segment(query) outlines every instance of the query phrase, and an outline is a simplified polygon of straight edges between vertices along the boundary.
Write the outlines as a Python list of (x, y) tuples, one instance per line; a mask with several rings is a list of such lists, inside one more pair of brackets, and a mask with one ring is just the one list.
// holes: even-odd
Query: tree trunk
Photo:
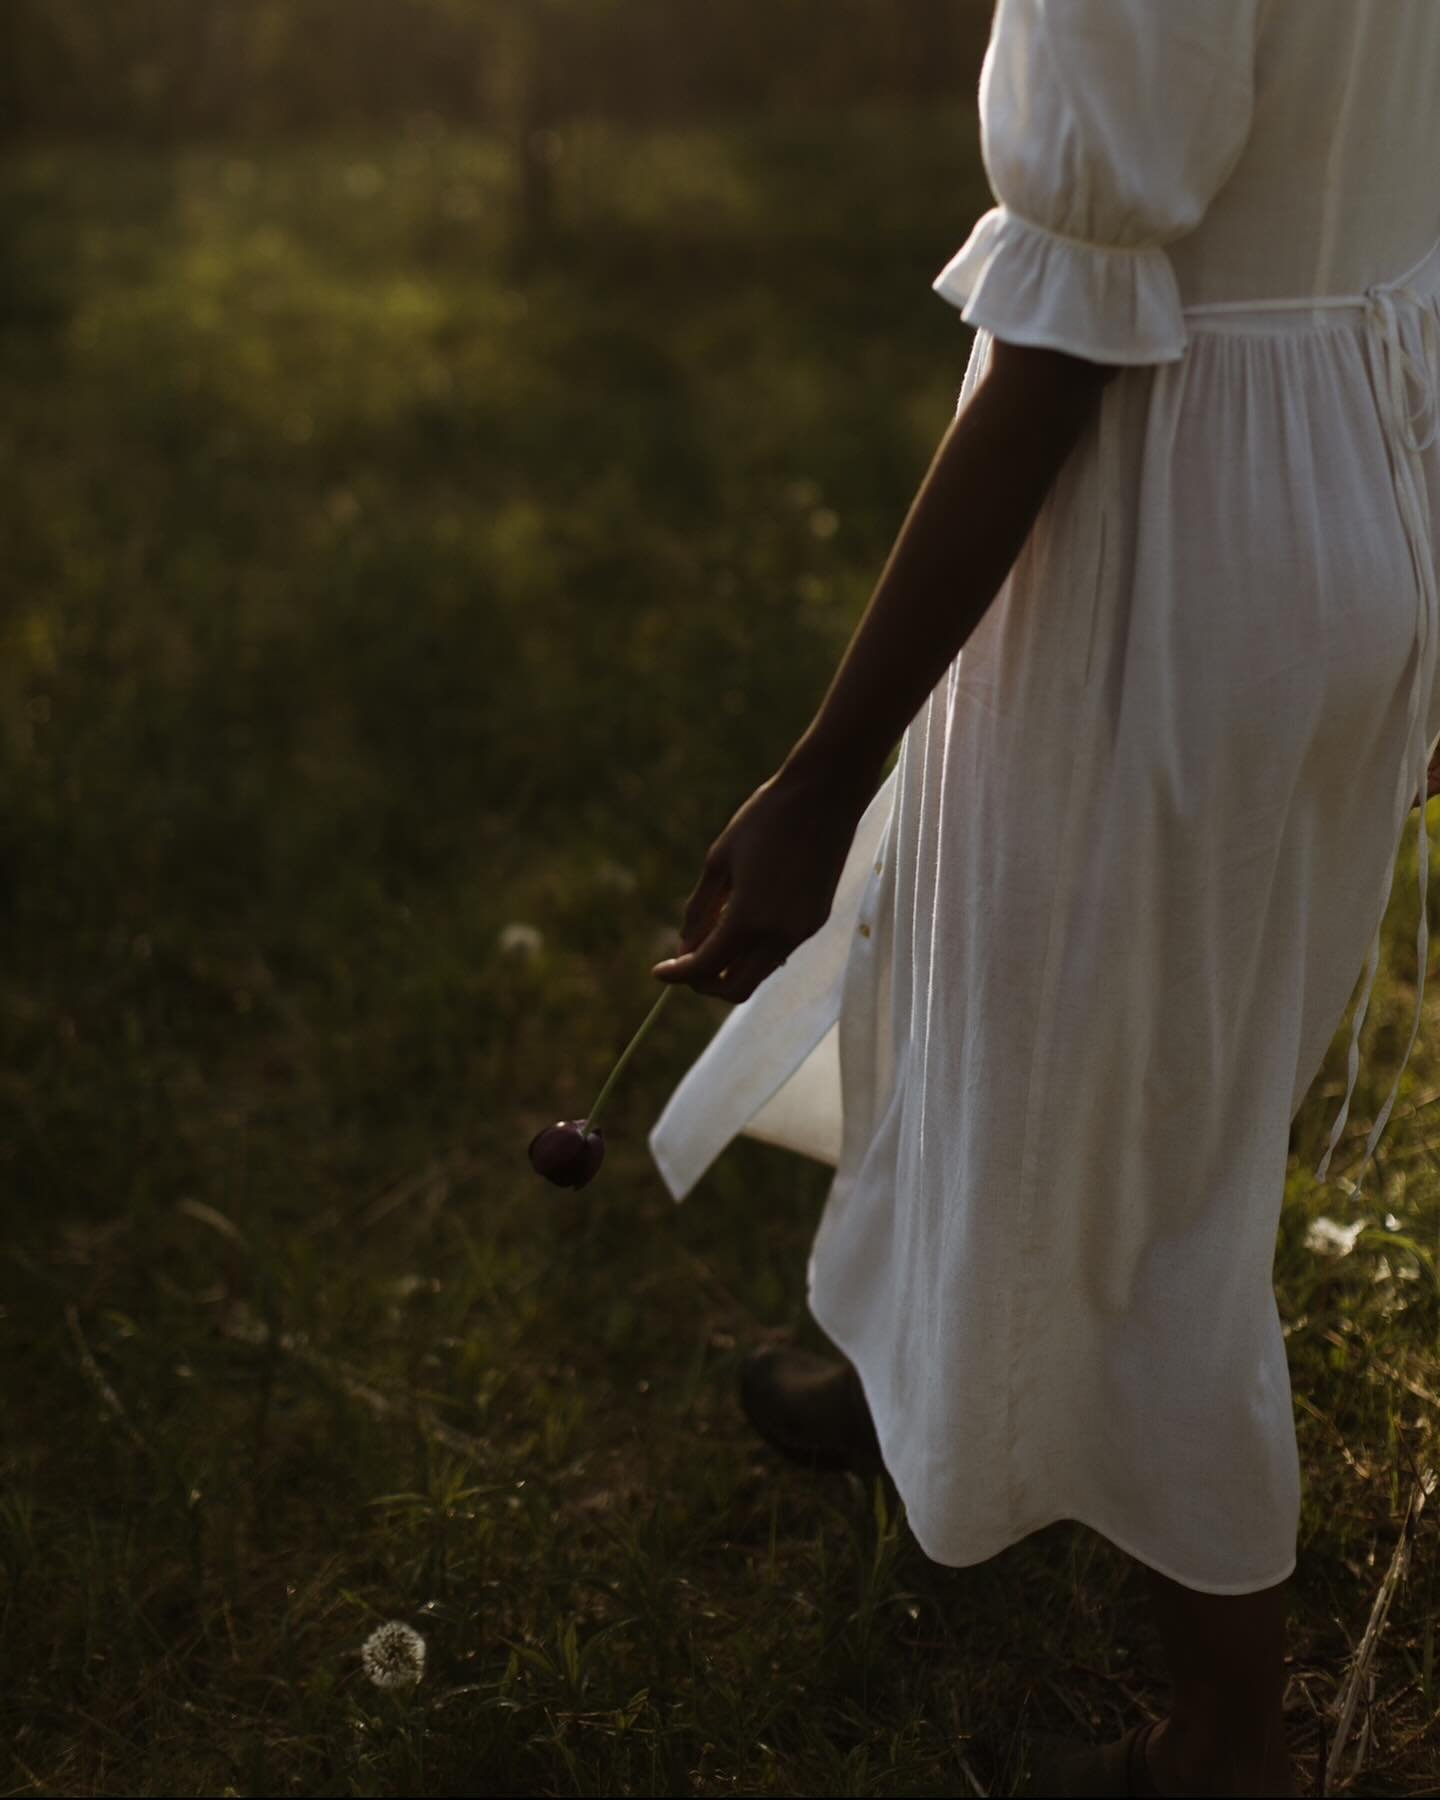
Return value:
[(554, 34), (560, 26), (553, 9), (542, 0), (522, 0), (523, 18), (512, 131), (512, 142), (517, 174), (517, 247), (522, 263), (542, 253), (552, 240), (555, 218), (554, 137), (557, 110), (554, 74)]

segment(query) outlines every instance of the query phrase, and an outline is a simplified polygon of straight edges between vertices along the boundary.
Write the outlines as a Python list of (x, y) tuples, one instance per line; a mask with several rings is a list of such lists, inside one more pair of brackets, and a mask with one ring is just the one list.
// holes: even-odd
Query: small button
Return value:
[(877, 861), (874, 865), (874, 869), (876, 873), (882, 872), (883, 865), (881, 861)]
[(871, 928), (868, 923), (860, 922), (859, 929), (861, 935), (867, 938), (871, 935)]

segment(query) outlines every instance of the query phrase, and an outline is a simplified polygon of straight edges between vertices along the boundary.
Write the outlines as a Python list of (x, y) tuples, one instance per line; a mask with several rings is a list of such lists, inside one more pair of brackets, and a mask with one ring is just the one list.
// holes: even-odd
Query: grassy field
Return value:
[[(1140, 1583), (1120, 1551), (1067, 1522), (967, 1571), (929, 1564), (887, 1488), (792, 1469), (751, 1439), (733, 1399), (737, 1359), (764, 1332), (822, 1342), (804, 1309), (804, 1262), (830, 1171), (742, 1139), (678, 1209), (650, 1165), (644, 1134), (726, 1005), (676, 994), (607, 1107), (607, 1165), (580, 1195), (543, 1187), (524, 1159), (538, 1126), (582, 1111), (658, 991), (648, 976), (711, 839), (809, 722), (954, 404), (968, 335), (928, 284), (985, 203), (972, 113), (961, 108), (639, 138), (579, 128), (565, 138), (554, 244), (523, 256), (507, 241), (504, 168), (494, 145), (423, 129), (386, 143), (141, 154), (31, 150), (0, 170), (0, 554), (7, 596), (0, 618), (0, 1171), (5, 1195), (2, 1695), (5, 1793), (1009, 1794), (1033, 1729), (1111, 1736), (1166, 1696)], [(1416, 1471), (1436, 1463), (1440, 1222), (1433, 1037), (1418, 1043), (1378, 1165), (1358, 1198), (1312, 1180), (1344, 1072), (1343, 1034), (1298, 1121), (1277, 1265), (1306, 1481), (1293, 1625), (1292, 1742), (1304, 1785), (1398, 1545)], [(1437, 1494), (1362, 1677), (1338, 1787), (1369, 1794), (1440, 1793), (1435, 1652)], [(1361, 1142), (1408, 1035), (1414, 966), (1414, 848), (1405, 845), (1352, 1125)], [(390, 1691), (366, 1680), (359, 1645), (389, 1618), (424, 1635), (424, 1679)], [(1319, 1217), (1370, 1224), (1349, 1246), (1315, 1247)]]

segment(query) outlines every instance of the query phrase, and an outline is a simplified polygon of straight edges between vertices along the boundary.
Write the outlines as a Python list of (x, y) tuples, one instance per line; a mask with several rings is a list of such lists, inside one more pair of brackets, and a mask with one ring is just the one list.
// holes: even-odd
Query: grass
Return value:
[[(830, 1171), (741, 1139), (678, 1209), (649, 1162), (644, 1133), (726, 1007), (687, 993), (667, 1007), (607, 1109), (604, 1176), (580, 1195), (539, 1188), (523, 1152), (539, 1125), (581, 1112), (654, 996), (647, 973), (713, 836), (809, 721), (956, 400), (967, 335), (927, 285), (987, 200), (963, 107), (639, 137), (579, 127), (565, 140), (555, 243), (523, 257), (506, 240), (505, 171), (493, 145), (432, 130), (367, 144), (198, 148), (176, 156), (58, 147), (16, 154), (1, 170), (0, 440), (7, 603), (0, 621), (0, 1167), (7, 1204), (2, 1319), (8, 1357), (0, 1527), (5, 1793), (941, 1794), (1014, 1791), (1031, 1729), (1114, 1735), (1166, 1691), (1133, 1565), (1085, 1528), (1062, 1522), (965, 1571), (928, 1563), (886, 1489), (783, 1467), (749, 1436), (732, 1397), (738, 1358), (763, 1331), (822, 1341), (804, 1309), (803, 1265)], [(1312, 1180), (1344, 1070), (1343, 1033), (1299, 1118), (1277, 1259), (1307, 1487), (1293, 1600), (1292, 1733), (1297, 1752), (1319, 1746), (1397, 1545), (1416, 1470), (1436, 1463), (1437, 1353), (1435, 1054), (1422, 1038), (1363, 1198)], [(1340, 1784), (1370, 1794), (1436, 1791), (1436, 1501), (1424, 1510), (1359, 1693)], [(1361, 1142), (1404, 1045), (1413, 993), (1414, 850), (1404, 848), (1353, 1127)], [(425, 1635), (425, 1680), (396, 1693), (366, 1683), (358, 1646), (389, 1617)], [(1318, 1215), (1372, 1220), (1345, 1256), (1306, 1247)]]

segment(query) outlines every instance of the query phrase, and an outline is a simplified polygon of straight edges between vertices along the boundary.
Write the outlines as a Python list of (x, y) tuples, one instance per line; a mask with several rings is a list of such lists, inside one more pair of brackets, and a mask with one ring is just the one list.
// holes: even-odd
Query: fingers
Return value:
[(695, 949), (652, 971), (664, 982), (690, 984), (695, 991), (738, 1003), (747, 998), (788, 957), (789, 948), (772, 933), (758, 934), (727, 909), (716, 929)]
[[(696, 946), (661, 966), (660, 972), (663, 980), (689, 982), (697, 978), (708, 979), (719, 975), (725, 968), (729, 959), (753, 939), (751, 933), (740, 926), (733, 911), (727, 908), (716, 927)], [(687, 935), (681, 942), (690, 941)]]
[(748, 1000), (756, 990), (781, 964), (785, 958), (783, 946), (775, 939), (756, 943), (735, 955), (721, 976), (694, 980), (691, 984), (697, 992), (718, 997), (737, 1005)]
[(729, 888), (729, 878), (718, 861), (706, 856), (706, 863), (686, 905), (686, 912), (680, 926), (680, 943), (693, 947), (714, 927)]

